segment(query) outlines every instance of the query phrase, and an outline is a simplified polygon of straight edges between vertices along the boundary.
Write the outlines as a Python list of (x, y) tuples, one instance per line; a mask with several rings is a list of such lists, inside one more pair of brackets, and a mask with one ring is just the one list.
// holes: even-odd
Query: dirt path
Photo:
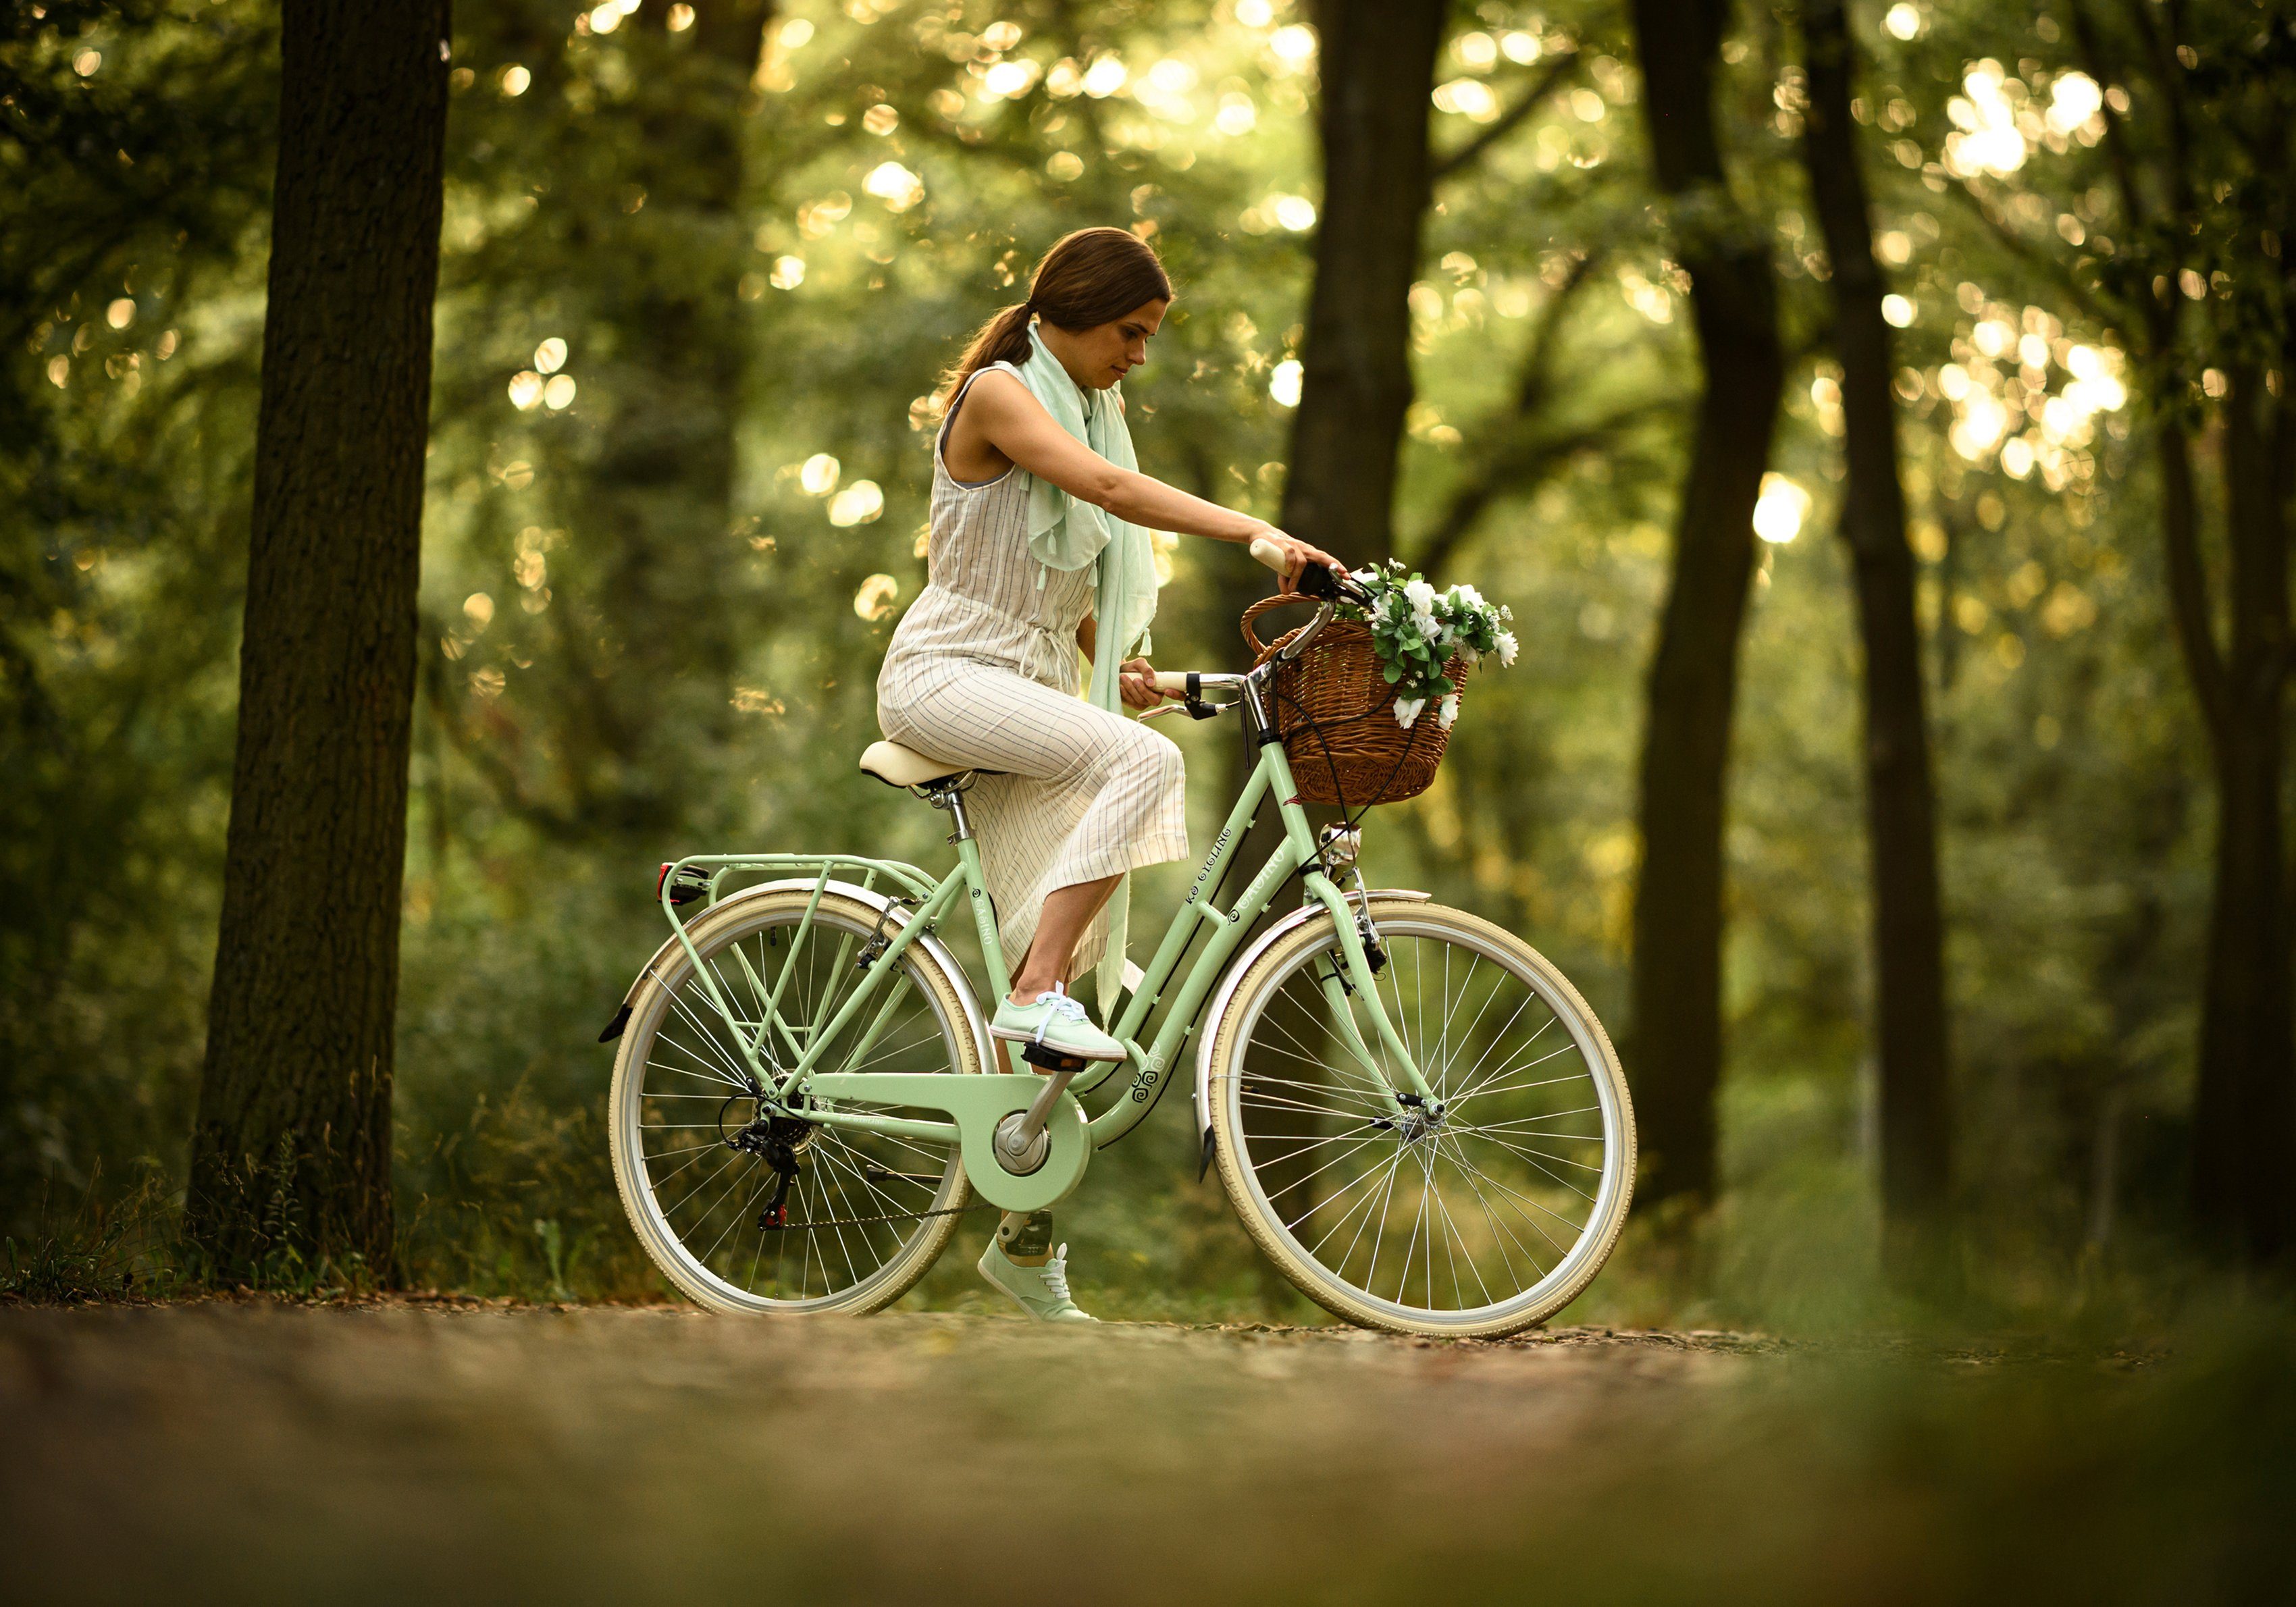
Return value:
[[(1853, 1385), (1801, 1351), (1724, 1337), (1562, 1332), (1503, 1345), (1428, 1345), (1343, 1331), (1194, 1330), (1139, 1324), (1057, 1332), (1004, 1320), (918, 1314), (854, 1321), (734, 1321), (667, 1310), (318, 1309), (214, 1305), (150, 1309), (0, 1310), (0, 1543), (37, 1599), (401, 1600), (437, 1588), (462, 1599), (858, 1601), (1406, 1601), (1696, 1593), (1710, 1599), (1815, 1600), (1900, 1562), (1935, 1576), (1898, 1488), (1835, 1410)], [(1933, 1362), (1915, 1370), (1923, 1402), (1970, 1388)], [(1835, 1558), (1808, 1548), (1847, 1522), (1859, 1547)], [(1782, 1576), (1742, 1571), (1779, 1554), (1798, 1559)]]

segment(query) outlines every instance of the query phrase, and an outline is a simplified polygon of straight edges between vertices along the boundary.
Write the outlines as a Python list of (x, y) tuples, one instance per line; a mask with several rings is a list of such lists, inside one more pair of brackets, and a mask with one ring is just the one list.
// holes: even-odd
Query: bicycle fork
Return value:
[[(1390, 1120), (1403, 1123), (1408, 1111), (1440, 1114), (1434, 1091), (1399, 1035), (1376, 985), (1376, 969), (1358, 922), (1357, 909), (1320, 870), (1310, 870), (1303, 879), (1306, 890), (1331, 914), (1338, 940), (1330, 968), (1318, 967), (1316, 980), (1326, 1003), (1334, 1033), (1367, 1075)], [(1361, 1033), (1354, 1011), (1358, 1000), (1372, 1020), (1374, 1034), (1393, 1065), (1400, 1070), (1405, 1086), (1400, 1088)], [(1362, 921), (1368, 923), (1368, 898), (1363, 906)]]

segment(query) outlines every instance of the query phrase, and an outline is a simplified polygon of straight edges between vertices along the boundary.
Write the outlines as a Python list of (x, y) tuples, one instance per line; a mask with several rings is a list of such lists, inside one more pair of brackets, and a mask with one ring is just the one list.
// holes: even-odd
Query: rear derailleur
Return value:
[[(757, 1225), (763, 1231), (780, 1231), (788, 1226), (788, 1198), (800, 1169), (798, 1157), (812, 1144), (816, 1130), (813, 1124), (786, 1115), (763, 1114), (731, 1134), (725, 1133), (721, 1111), (721, 1138), (729, 1148), (761, 1157), (775, 1176), (773, 1193), (760, 1211)], [(749, 1094), (732, 1096), (726, 1104), (743, 1098), (762, 1099), (761, 1091), (752, 1089)]]

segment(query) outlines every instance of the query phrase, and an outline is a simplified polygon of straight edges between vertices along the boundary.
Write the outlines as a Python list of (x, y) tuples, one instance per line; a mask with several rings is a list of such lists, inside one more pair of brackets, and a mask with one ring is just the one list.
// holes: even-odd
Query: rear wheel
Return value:
[[(930, 1268), (954, 1233), (970, 1192), (955, 1144), (863, 1133), (768, 1115), (728, 1024), (686, 955), (676, 949), (636, 997), (619, 1046), (611, 1095), (610, 1126), (616, 1180), (636, 1235), (671, 1283), (702, 1306), (724, 1312), (876, 1311), (898, 1300)], [(812, 891), (809, 886), (738, 898), (696, 922), (689, 931), (709, 976), (751, 1033), (779, 988), (771, 1060), (789, 1066), (864, 976), (854, 958), (878, 929), (879, 910), (858, 899), (825, 892), (801, 945), (793, 941)], [(920, 941), (830, 1047), (824, 1068), (977, 1075), (982, 1068), (963, 976), (947, 958)]]
[[(1297, 1287), (1341, 1317), (1368, 1326), (1415, 1333), (1489, 1338), (1543, 1322), (1587, 1287), (1613, 1247), (1630, 1198), (1636, 1142), (1628, 1088), (1604, 1030), (1568, 980), (1520, 939), (1479, 917), (1429, 903), (1391, 902), (1371, 906), (1390, 961), (1375, 981), (1389, 1017), (1433, 1092), (1432, 1101), (1395, 1109), (1380, 1086), (1406, 1087), (1362, 1004), (1339, 988), (1333, 924), (1324, 914), (1277, 941), (1250, 964), (1214, 1029), (1210, 1116), (1223, 1182), (1247, 1230)], [(1337, 1011), (1348, 1012), (1373, 1063), (1357, 1055)]]

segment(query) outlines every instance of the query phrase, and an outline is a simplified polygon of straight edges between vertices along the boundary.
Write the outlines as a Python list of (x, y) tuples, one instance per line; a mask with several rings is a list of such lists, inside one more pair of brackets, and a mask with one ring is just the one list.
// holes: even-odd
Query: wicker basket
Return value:
[[(1355, 809), (1414, 798), (1431, 784), (1450, 734), (1431, 702), (1408, 731), (1395, 721), (1396, 689), (1385, 681), (1369, 626), (1358, 620), (1333, 618), (1299, 657), (1277, 669), (1273, 712), (1302, 801)], [(1247, 608), (1241, 625), (1244, 639), (1259, 664), (1292, 639), (1297, 630), (1264, 644), (1254, 631), (1254, 623), (1276, 608), (1316, 600), (1296, 594), (1264, 597)], [(1464, 654), (1454, 653), (1445, 669), (1455, 688), (1462, 688), (1468, 670)]]

